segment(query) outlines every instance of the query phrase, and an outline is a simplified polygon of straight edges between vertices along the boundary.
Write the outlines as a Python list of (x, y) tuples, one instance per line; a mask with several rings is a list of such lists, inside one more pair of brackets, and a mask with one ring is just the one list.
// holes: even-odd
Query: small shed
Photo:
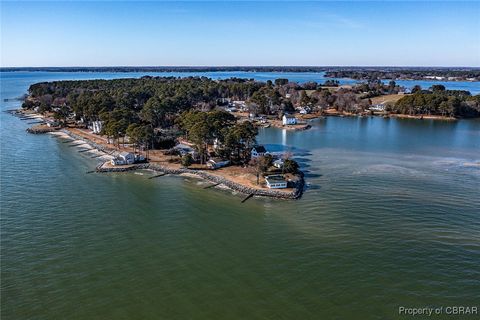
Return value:
[(282, 159), (278, 159), (274, 161), (273, 162), (273, 166), (279, 169), (282, 169), (284, 165), (284, 160)]

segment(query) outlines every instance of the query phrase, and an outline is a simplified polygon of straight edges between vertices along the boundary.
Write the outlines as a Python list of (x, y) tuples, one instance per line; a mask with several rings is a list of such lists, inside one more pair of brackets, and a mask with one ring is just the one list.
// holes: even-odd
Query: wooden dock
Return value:
[(249, 199), (255, 195), (253, 192), (252, 194), (250, 194), (245, 198), (240, 202), (243, 203), (247, 201)]

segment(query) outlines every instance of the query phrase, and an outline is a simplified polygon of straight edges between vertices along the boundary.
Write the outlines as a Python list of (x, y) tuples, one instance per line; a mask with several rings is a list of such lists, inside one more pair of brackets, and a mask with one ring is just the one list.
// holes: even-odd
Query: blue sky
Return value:
[(359, 1), (313, 2), (158, 2), (120, 2), (114, 1), (90, 2), (9, 2), (1, 1), (1, 66), (119, 66), (176, 65), (191, 66), (218, 65), (378, 65), (419, 66), (480, 66), (480, 2), (412, 2), (363, 2)]

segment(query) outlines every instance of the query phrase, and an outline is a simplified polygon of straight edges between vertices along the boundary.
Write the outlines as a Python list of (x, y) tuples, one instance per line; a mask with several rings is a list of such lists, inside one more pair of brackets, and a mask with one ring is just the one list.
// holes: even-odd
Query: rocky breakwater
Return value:
[(138, 164), (129, 166), (113, 167), (100, 164), (96, 169), (97, 172), (124, 172), (136, 170), (148, 169), (174, 175), (189, 174), (193, 175), (216, 184), (223, 185), (232, 190), (245, 194), (257, 196), (270, 197), (281, 199), (297, 199), (301, 197), (304, 187), (304, 180), (303, 173), (298, 173), (296, 181), (291, 181), (294, 190), (290, 192), (286, 192), (273, 189), (261, 189), (249, 187), (236, 182), (217, 175), (212, 174), (206, 171), (200, 170), (194, 170), (186, 168), (180, 168), (176, 169), (163, 166), (156, 164), (145, 163), (143, 164)]
[(53, 132), (57, 130), (58, 130), (58, 128), (50, 127), (46, 125), (42, 124), (39, 124), (26, 129), (27, 132), (33, 134), (44, 134), (49, 132)]

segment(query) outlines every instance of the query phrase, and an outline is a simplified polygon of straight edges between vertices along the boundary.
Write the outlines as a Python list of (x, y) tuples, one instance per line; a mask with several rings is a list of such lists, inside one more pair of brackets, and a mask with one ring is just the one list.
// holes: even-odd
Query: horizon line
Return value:
[(452, 65), (434, 65), (430, 66), (414, 65), (132, 65), (90, 66), (84, 66), (78, 65), (80, 66), (0, 66), (0, 70), (3, 69), (60, 69), (91, 68), (139, 68), (137, 69), (146, 68), (193, 68), (191, 69), (200, 68), (223, 68), (227, 69), (240, 68), (463, 68), (480, 69), (480, 66)]

